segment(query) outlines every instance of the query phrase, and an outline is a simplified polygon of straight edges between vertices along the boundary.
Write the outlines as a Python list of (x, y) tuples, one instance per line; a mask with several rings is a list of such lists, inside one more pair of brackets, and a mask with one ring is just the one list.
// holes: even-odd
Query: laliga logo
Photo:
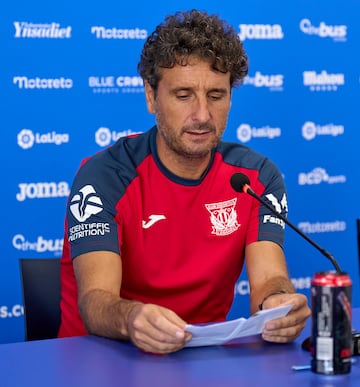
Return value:
[(111, 140), (111, 133), (110, 129), (105, 127), (102, 127), (98, 129), (95, 134), (95, 141), (99, 146), (104, 147), (110, 144)]
[(344, 134), (344, 126), (342, 125), (336, 125), (332, 124), (324, 125), (318, 125), (313, 122), (309, 121), (304, 123), (302, 127), (302, 135), (305, 139), (309, 141), (314, 139), (317, 135), (329, 135), (334, 137), (340, 135)]
[(120, 132), (112, 131), (108, 128), (104, 127), (101, 127), (96, 131), (95, 136), (95, 140), (96, 144), (102, 147), (109, 146), (112, 141), (116, 141), (120, 138), (138, 134), (141, 132), (135, 132), (130, 129), (125, 130)]
[(17, 141), (19, 146), (24, 149), (28, 149), (32, 147), (34, 143), (35, 139), (35, 137), (32, 131), (28, 129), (24, 129), (20, 131), (17, 136)]
[(79, 222), (83, 222), (93, 215), (100, 213), (103, 209), (103, 204), (100, 198), (93, 187), (91, 185), (87, 185), (80, 189), (78, 194), (75, 194), (71, 200), (70, 209), (73, 215)]
[(69, 143), (69, 134), (65, 133), (59, 134), (54, 131), (43, 134), (37, 133), (34, 134), (32, 130), (28, 129), (23, 129), (18, 133), (17, 140), (18, 144), (21, 148), (25, 149), (29, 149), (35, 144), (47, 144), (51, 143), (56, 145), (60, 145), (64, 143)]
[(259, 127), (261, 128), (253, 127), (252, 127), (248, 124), (241, 124), (237, 129), (237, 138), (243, 143), (250, 141), (253, 138), (264, 138), (273, 139), (281, 136), (281, 129), (279, 128), (274, 128), (269, 126)]

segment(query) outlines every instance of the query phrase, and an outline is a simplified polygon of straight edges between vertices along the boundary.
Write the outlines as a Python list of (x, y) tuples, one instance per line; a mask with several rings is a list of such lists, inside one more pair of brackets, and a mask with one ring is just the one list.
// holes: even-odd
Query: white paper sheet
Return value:
[(189, 324), (186, 325), (185, 330), (192, 333), (192, 340), (186, 344), (186, 347), (205, 346), (224, 344), (234, 339), (259, 334), (262, 332), (266, 322), (286, 315), (292, 307), (292, 304), (275, 308), (263, 310), (256, 313), (249, 318), (248, 319), (242, 318), (221, 323), (197, 324), (193, 325)]

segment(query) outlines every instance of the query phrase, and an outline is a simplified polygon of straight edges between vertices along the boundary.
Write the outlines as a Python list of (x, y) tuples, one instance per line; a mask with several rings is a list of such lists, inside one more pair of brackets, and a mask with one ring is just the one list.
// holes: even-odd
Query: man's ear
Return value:
[(146, 102), (147, 108), (150, 114), (155, 114), (155, 94), (154, 90), (151, 86), (148, 81), (144, 81), (145, 93)]

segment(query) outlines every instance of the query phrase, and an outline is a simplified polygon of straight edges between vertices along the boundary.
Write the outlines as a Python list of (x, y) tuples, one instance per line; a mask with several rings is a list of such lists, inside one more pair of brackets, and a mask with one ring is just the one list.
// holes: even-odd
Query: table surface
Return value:
[[(162, 356), (145, 354), (128, 342), (120, 342), (93, 336), (4, 344), (0, 344), (0, 387), (24, 387), (28, 386), (45, 387), (98, 387), (106, 387), (119, 386), (130, 387), (157, 386), (181, 387), (202, 386), (212, 387), (243, 386), (328, 386), (360, 386), (360, 357), (356, 357), (350, 374), (330, 376), (314, 374), (310, 370), (300, 371), (292, 371), (292, 365), (310, 365), (310, 353), (301, 349), (301, 341), (310, 333), (309, 322), (301, 337), (292, 344), (272, 344), (263, 342), (258, 336), (242, 339), (231, 345), (194, 348), (186, 348), (176, 353)], [(360, 331), (360, 307), (353, 311), (353, 325), (355, 330)]]

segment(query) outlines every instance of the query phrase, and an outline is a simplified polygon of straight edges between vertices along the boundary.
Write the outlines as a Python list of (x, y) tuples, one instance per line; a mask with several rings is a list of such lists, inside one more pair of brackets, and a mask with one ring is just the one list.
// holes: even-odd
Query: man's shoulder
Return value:
[(268, 157), (264, 155), (249, 147), (239, 143), (222, 141), (218, 144), (217, 150), (222, 156), (224, 162), (235, 166), (239, 166), (252, 169), (259, 169), (265, 163), (271, 162)]

